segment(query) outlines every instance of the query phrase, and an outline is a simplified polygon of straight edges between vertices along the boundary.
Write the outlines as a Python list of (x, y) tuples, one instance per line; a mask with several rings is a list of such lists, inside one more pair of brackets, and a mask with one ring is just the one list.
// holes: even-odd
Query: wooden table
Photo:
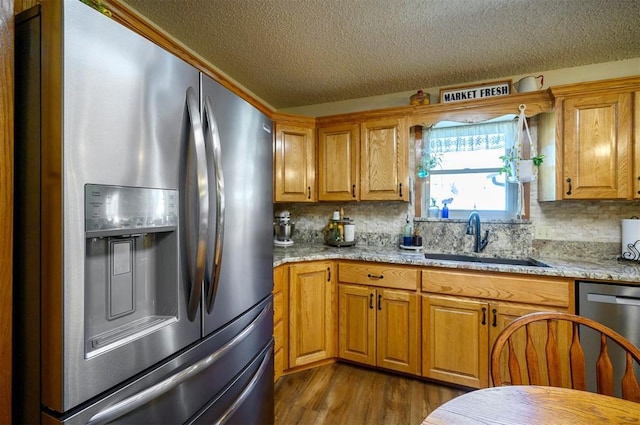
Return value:
[(452, 424), (461, 425), (484, 424), (519, 424), (598, 424), (602, 423), (623, 424), (640, 424), (640, 403), (633, 402), (594, 393), (562, 388), (535, 386), (501, 386), (473, 391), (455, 398), (437, 408), (423, 421), (421, 425)]

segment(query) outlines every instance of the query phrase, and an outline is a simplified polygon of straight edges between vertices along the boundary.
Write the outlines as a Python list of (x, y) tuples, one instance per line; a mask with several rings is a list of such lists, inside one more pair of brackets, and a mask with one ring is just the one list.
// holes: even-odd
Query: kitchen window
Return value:
[(424, 179), (421, 208), (426, 213), (432, 205), (438, 206), (441, 215), (444, 204), (448, 204), (449, 218), (466, 218), (474, 210), (478, 211), (483, 218), (504, 219), (515, 219), (518, 209), (519, 185), (505, 182), (506, 175), (500, 172), (503, 166), (501, 156), (506, 155), (507, 149), (513, 142), (516, 130), (516, 121), (513, 116), (499, 118), (499, 122), (487, 122), (479, 124), (465, 124), (446, 122), (439, 123), (423, 132), (422, 149), (418, 151), (416, 171), (418, 178)]

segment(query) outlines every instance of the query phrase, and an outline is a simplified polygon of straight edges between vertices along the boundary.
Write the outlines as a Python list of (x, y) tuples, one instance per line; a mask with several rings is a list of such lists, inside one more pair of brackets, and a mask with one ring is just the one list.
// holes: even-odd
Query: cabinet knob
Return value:
[(572, 193), (572, 179), (569, 177), (565, 179), (568, 184), (568, 191), (566, 193), (567, 195), (571, 195)]

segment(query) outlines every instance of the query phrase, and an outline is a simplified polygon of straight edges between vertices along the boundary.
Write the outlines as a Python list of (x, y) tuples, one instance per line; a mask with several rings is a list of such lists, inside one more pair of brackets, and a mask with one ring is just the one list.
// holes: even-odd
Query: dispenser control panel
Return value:
[(85, 229), (88, 237), (107, 236), (132, 232), (153, 232), (174, 230), (178, 223), (178, 208), (179, 202), (177, 190), (133, 187), (113, 186), (86, 184), (85, 189)]

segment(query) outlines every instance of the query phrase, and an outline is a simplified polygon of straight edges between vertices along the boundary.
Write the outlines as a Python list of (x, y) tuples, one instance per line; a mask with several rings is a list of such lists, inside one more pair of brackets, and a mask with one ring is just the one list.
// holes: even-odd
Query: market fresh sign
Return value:
[(446, 103), (473, 100), (496, 97), (508, 95), (511, 93), (511, 81), (494, 82), (477, 86), (471, 86), (443, 89), (440, 90), (440, 103)]

